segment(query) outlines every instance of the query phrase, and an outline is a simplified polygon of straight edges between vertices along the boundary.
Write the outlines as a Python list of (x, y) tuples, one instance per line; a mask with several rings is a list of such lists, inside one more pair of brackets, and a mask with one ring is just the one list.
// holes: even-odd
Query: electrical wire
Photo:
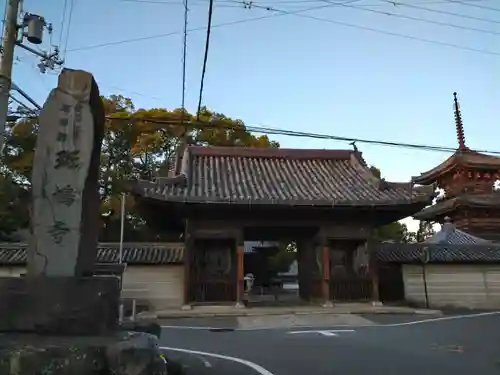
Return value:
[[(119, 0), (123, 2), (136, 3), (155, 4), (166, 5), (183, 5), (182, 1), (148, 0)], [(305, 4), (318, 3), (322, 0), (272, 0), (272, 4)], [(417, 2), (417, 4), (425, 5), (448, 4), (450, 3), (446, 0), (440, 0), (436, 1), (427, 1)], [(388, 0), (389, 5), (397, 7), (398, 6), (405, 6), (410, 4), (397, 1), (392, 1)], [(197, 5), (203, 5), (210, 0), (196, 0), (190, 2), (190, 6)], [(386, 6), (385, 4), (375, 3), (363, 3), (362, 6), (367, 7), (371, 7)], [(214, 6), (221, 7), (216, 3), (230, 3), (230, 1), (224, 0), (215, 0)], [(489, 0), (468, 0), (472, 2), (491, 1)], [(347, 2), (358, 2), (364, 0), (347, 0)], [(376, 1), (382, 1), (380, 0), (373, 0)]]
[(197, 119), (199, 122), (200, 113), (201, 109), (203, 92), (204, 84), (204, 80), (205, 76), (208, 57), (210, 42), (210, 37), (212, 26), (212, 22), (213, 8), (214, 0), (210, 0), (209, 4), (208, 15), (208, 19), (206, 37), (204, 56), (200, 85), (199, 98), (197, 110)]
[(479, 5), (471, 2), (460, 0), (446, 0), (447, 3), (457, 4), (470, 7), (474, 7), (480, 9), (488, 10), (498, 12), (500, 12), (500, 8), (496, 8), (488, 6), (483, 5)]
[[(227, 130), (240, 131), (246, 131), (263, 134), (288, 136), (317, 139), (340, 141), (352, 143), (353, 142), (384, 146), (407, 148), (426, 151), (447, 152), (454, 152), (458, 149), (450, 147), (431, 145), (407, 143), (391, 141), (379, 140), (356, 138), (341, 136), (308, 132), (301, 132), (276, 128), (257, 126), (238, 126), (222, 123), (217, 123), (217, 121), (204, 122), (200, 121), (191, 121), (183, 126), (193, 129)], [(180, 122), (176, 120), (163, 120), (155, 118), (139, 117), (119, 117), (107, 116), (106, 119), (113, 121), (138, 121), (176, 127), (180, 126)], [(496, 155), (500, 155), (500, 151), (488, 150), (473, 150), (476, 152)]]
[(186, 82), (186, 76), (187, 54), (187, 38), (188, 32), (187, 28), (188, 24), (188, 11), (189, 13), (188, 4), (188, 0), (184, 0), (184, 18), (183, 39), (182, 62), (182, 89), (181, 106), (182, 110), (181, 119), (181, 126), (185, 125), (184, 124), (185, 112), (185, 104)]
[(294, 16), (318, 21), (361, 30), (369, 31), (390, 36), (398, 37), (421, 42), (438, 45), (446, 47), (489, 55), (496, 56), (500, 56), (500, 52), (464, 46), (456, 44), (408, 35), (365, 26), (330, 19), (293, 12), (289, 12), (284, 10), (268, 6), (259, 5), (252, 2), (251, 7), (275, 12), (286, 15), (294, 15)]
[[(148, 0), (121, 0), (119, 1), (130, 3), (135, 3), (139, 4), (141, 3), (148, 4), (169, 5), (178, 6), (182, 5), (183, 7), (184, 2), (174, 1), (176, 2), (170, 1)], [(238, 8), (237, 6), (231, 5), (225, 5), (221, 4), (215, 5), (214, 3), (214, 9), (215, 7), (220, 8)], [(190, 6), (205, 6), (207, 1), (203, 1), (197, 0), (199, 2), (197, 3), (190, 2)], [(217, 2), (219, 3), (223, 3), (227, 1), (221, 0)], [(313, 1), (318, 2), (318, 0)]]
[[(252, 2), (252, 7), (275, 12), (274, 14), (233, 21), (212, 25), (212, 28), (224, 27), (278, 17), (289, 15), (293, 15), (301, 17), (329, 23), (337, 25), (376, 33), (384, 35), (396, 37), (446, 47), (493, 56), (499, 56), (500, 52), (454, 44), (431, 39), (423, 38), (405, 34), (378, 29), (367, 26), (360, 25), (302, 14), (311, 11), (328, 8), (335, 6), (330, 4), (310, 7), (293, 11), (287, 11), (268, 6), (261, 6)], [(143, 37), (129, 39), (93, 45), (70, 49), (66, 52), (73, 52), (107, 47), (167, 37), (180, 34), (183, 31), (175, 31), (167, 33), (159, 34)], [(202, 26), (189, 29), (187, 33), (198, 31), (206, 30), (206, 26)], [(245, 2), (239, 1), (236, 3), (245, 4)]]
[(75, 0), (69, 0), (69, 10), (68, 21), (67, 26), (65, 39), (64, 43), (63, 54), (62, 54), (65, 60), (66, 58), (67, 50), (71, 29), (72, 16), (73, 14), (74, 4)]
[[(181, 125), (186, 128), (202, 130), (204, 129), (217, 130), (247, 131), (261, 134), (286, 136), (303, 138), (329, 140), (352, 143), (354, 142), (374, 145), (404, 148), (417, 150), (452, 153), (457, 151), (457, 148), (436, 145), (418, 144), (393, 141), (358, 138), (334, 135), (309, 132), (301, 132), (277, 128), (248, 125), (234, 125), (212, 120), (210, 122), (202, 121), (192, 120)], [(175, 127), (181, 127), (180, 121), (173, 119), (164, 119), (136, 116), (117, 117), (113, 116), (105, 116), (106, 120), (113, 121), (119, 121), (152, 123), (164, 126)], [(475, 149), (474, 152), (495, 155), (500, 155), (500, 151), (496, 150), (479, 149)], [(38, 116), (19, 116), (16, 120), (36, 119)]]
[(62, 45), (66, 19), (67, 8), (68, 4), (68, 0), (65, 0), (64, 3), (62, 15), (61, 26), (59, 38), (59, 45)]
[(354, 9), (367, 12), (388, 16), (420, 22), (442, 26), (454, 28), (456, 29), (472, 31), (482, 33), (496, 35), (500, 35), (500, 32), (495, 31), (491, 30), (481, 29), (454, 24), (450, 23), (431, 20), (419, 17), (415, 17), (391, 12), (373, 9), (365, 8), (358, 6), (350, 4), (343, 3), (339, 3), (328, 0), (322, 0), (327, 3), (334, 4), (337, 6)]
[[(461, 18), (490, 23), (496, 24), (500, 24), (500, 21), (487, 18), (480, 17), (453, 12), (435, 9), (430, 8), (418, 5), (415, 5), (407, 3), (400, 2), (396, 2), (389, 0), (377, 0), (387, 4), (394, 5), (397, 7), (404, 7), (414, 9), (422, 10), (426, 12), (439, 14), (448, 15)], [(423, 4), (428, 4), (427, 2)]]

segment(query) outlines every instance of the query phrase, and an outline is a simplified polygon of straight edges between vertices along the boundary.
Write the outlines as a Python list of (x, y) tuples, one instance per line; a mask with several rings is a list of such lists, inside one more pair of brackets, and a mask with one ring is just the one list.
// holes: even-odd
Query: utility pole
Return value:
[(0, 63), (0, 153), (3, 149), (5, 134), (5, 129), (8, 112), (9, 99), (11, 84), (12, 69), (14, 57), (14, 53), (17, 37), (17, 19), (19, 11), (20, 0), (8, 0), (6, 11), (2, 48), (2, 55)]
[(12, 71), (15, 47), (17, 46), (39, 57), (40, 57), (40, 62), (38, 66), (42, 74), (48, 69), (54, 69), (56, 65), (61, 65), (65, 62), (59, 58), (59, 51), (58, 47), (50, 48), (50, 52), (45, 52), (35, 49), (23, 44), (24, 37), (30, 44), (40, 45), (43, 41), (44, 28), (48, 30), (50, 37), (52, 34), (52, 25), (47, 23), (44, 18), (38, 15), (27, 13), (23, 13), (22, 23), (18, 25), (18, 18), (22, 0), (7, 0), (8, 2), (6, 9), (5, 22), (5, 26), (3, 32), (3, 42), (1, 47), (2, 57), (0, 63), (0, 154), (2, 152), (5, 140), (5, 128), (8, 117), (9, 105), (9, 98), (12, 87), (37, 108), (40, 107), (23, 91), (12, 83)]

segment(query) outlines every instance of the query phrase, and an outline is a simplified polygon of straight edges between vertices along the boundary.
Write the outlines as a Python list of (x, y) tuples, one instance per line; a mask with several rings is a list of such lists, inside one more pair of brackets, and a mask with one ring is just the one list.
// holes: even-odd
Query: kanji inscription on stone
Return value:
[[(76, 276), (88, 273), (90, 268), (94, 266), (97, 244), (99, 205), (98, 185), (99, 161), (104, 119), (104, 111), (97, 86), (91, 74), (83, 71), (64, 69), (60, 75), (57, 88), (51, 91), (40, 114), (39, 128), (33, 166), (32, 185), (33, 199), (32, 222), (32, 237), (28, 253), (28, 275), (65, 276)], [(86, 250), (90, 255), (82, 255)]]
[(75, 201), (77, 197), (76, 198), (76, 193), (74, 188), (68, 184), (69, 185), (67, 185), (63, 187), (56, 187), (56, 189), (52, 195), (57, 203), (63, 204), (67, 206), (71, 206)]
[(69, 151), (65, 150), (61, 150), (56, 154), (56, 158), (55, 169), (58, 169), (62, 167), (66, 167), (72, 169), (78, 169), (80, 166), (79, 159), (80, 161), (80, 152), (79, 150)]
[(63, 240), (65, 235), (70, 232), (70, 230), (63, 221), (58, 220), (53, 223), (53, 224), (51, 228), (49, 229), (49, 233), (52, 238), (53, 242), (57, 244), (61, 244)]

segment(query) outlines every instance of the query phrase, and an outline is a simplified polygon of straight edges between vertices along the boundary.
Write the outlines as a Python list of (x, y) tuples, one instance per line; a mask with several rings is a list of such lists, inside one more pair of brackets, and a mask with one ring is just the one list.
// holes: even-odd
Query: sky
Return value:
[[(263, 126), (357, 138), (457, 147), (453, 110), (453, 91), (458, 92), (464, 122), (466, 142), (470, 148), (497, 151), (500, 128), (496, 123), (500, 106), (500, 6), (496, 0), (403, 0), (395, 2), (383, 0), (254, 0), (248, 8), (239, 0), (214, 0), (213, 24), (202, 103), (210, 109), (244, 121), (248, 125)], [(119, 94), (132, 98), (137, 107), (180, 108), (182, 87), (182, 51), (183, 7), (181, 0), (68, 0), (63, 24), (64, 0), (39, 1), (25, 0), (24, 11), (41, 15), (54, 25), (52, 44), (60, 46), (67, 67), (93, 72), (103, 94)], [(406, 181), (442, 162), (450, 154), (401, 148), (376, 146), (358, 143), (358, 147), (369, 164), (377, 166), (388, 181)], [(188, 0), (189, 13), (188, 28), (197, 30), (189, 33), (187, 43), (186, 107), (193, 112), (197, 107), (208, 14), (208, 0)], [(18, 48), (12, 80), (41, 104), (56, 83), (57, 73), (40, 74), (35, 56)], [(352, 148), (347, 142), (277, 136), (272, 136), (282, 147), (339, 149)], [(50, 47), (48, 38), (40, 48)], [(415, 222), (409, 221), (411, 229), (415, 229)], [(309, 8), (318, 9), (291, 14)]]

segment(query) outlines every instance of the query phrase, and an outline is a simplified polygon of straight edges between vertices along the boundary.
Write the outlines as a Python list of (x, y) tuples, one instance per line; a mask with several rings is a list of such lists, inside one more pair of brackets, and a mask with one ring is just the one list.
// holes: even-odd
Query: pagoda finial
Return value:
[(465, 150), (467, 149), (465, 145), (465, 139), (463, 126), (460, 109), (460, 105), (459, 105), (456, 92), (453, 93), (454, 99), (454, 113), (455, 117), (456, 129), (459, 146), (458, 150)]

